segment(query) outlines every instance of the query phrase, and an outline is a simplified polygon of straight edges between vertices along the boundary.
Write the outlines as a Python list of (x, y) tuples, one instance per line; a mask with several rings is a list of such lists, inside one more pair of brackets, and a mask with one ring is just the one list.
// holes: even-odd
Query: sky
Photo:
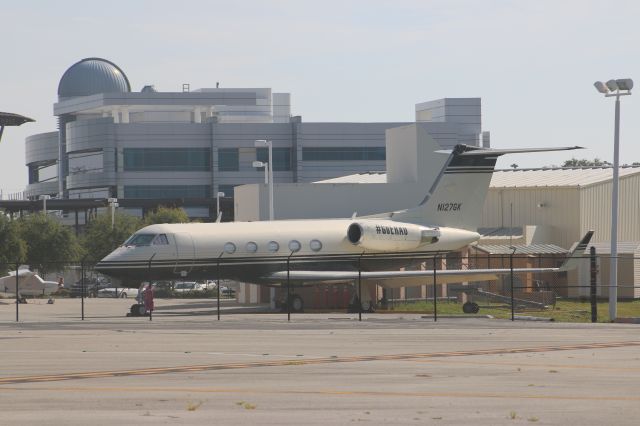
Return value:
[[(292, 93), (292, 115), (301, 115), (304, 122), (333, 121), (346, 122), (413, 121), (415, 103), (447, 97), (482, 97), (482, 130), (490, 131), (492, 148), (581, 146), (587, 149), (565, 153), (508, 155), (502, 158), (497, 166), (505, 168), (514, 163), (522, 167), (556, 166), (573, 157), (613, 161), (614, 100), (597, 93), (592, 83), (613, 78), (635, 78), (640, 85), (640, 1), (601, 1), (404, 0), (242, 1), (120, 1), (98, 2), (76, 1), (1, 1), (0, 111), (17, 113), (34, 118), (37, 122), (6, 128), (0, 146), (0, 189), (6, 194), (24, 190), (28, 179), (23, 142), (29, 135), (57, 130), (53, 109), (59, 80), (67, 68), (85, 57), (101, 57), (116, 63), (126, 73), (135, 91), (150, 83), (160, 91), (181, 91), (183, 82), (193, 88), (216, 87), (271, 87), (276, 92)], [(621, 98), (620, 163), (640, 162), (640, 99), (634, 95)]]

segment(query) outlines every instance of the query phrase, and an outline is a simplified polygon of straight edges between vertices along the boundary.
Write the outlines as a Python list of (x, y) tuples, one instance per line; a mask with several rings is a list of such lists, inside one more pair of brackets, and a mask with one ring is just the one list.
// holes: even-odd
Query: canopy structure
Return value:
[(28, 117), (13, 113), (0, 112), (0, 140), (1, 142), (3, 132), (5, 126), (19, 126), (27, 122), (34, 122), (35, 120)]

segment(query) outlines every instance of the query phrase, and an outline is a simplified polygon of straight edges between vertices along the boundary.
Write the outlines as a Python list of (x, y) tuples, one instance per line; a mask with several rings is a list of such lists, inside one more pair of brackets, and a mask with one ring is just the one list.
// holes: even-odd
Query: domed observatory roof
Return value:
[(129, 80), (121, 69), (113, 63), (107, 60), (100, 58), (86, 58), (69, 67), (61, 78), (58, 88), (58, 95), (59, 99), (91, 95), (99, 93), (125, 93), (131, 91)]

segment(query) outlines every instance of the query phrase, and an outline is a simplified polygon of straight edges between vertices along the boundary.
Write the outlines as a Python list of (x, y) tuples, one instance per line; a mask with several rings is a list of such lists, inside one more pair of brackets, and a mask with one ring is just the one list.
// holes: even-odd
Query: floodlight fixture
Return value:
[(225, 193), (223, 192), (217, 192), (217, 196), (218, 198), (223, 197), (225, 197)]
[(269, 142), (270, 141), (264, 140), (255, 140), (254, 146), (256, 147), (260, 147), (267, 146)]
[(1, 140), (5, 125), (6, 126), (19, 126), (27, 122), (34, 122), (35, 120), (28, 117), (13, 113), (0, 112), (0, 140)]
[(252, 163), (252, 167), (257, 168), (261, 168), (266, 166), (267, 164), (267, 163), (260, 161), (253, 161)]
[(633, 80), (629, 78), (626, 79), (618, 79), (617, 78), (616, 83), (620, 91), (621, 90), (630, 91), (633, 87)]
[(617, 82), (613, 79), (612, 79), (606, 82), (606, 84), (607, 88), (612, 92), (618, 91), (619, 89)]
[(596, 81), (594, 84), (594, 86), (598, 91), (599, 92), (603, 94), (607, 94), (609, 91), (607, 87), (604, 83), (600, 81)]

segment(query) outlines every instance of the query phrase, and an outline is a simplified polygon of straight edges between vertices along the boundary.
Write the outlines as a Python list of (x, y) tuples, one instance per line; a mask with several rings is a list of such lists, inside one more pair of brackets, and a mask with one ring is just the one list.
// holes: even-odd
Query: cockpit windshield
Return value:
[(169, 241), (166, 234), (134, 234), (123, 244), (126, 246), (136, 246), (163, 245), (169, 245)]
[(123, 244), (126, 246), (149, 246), (153, 240), (156, 236), (156, 234), (134, 234)]

